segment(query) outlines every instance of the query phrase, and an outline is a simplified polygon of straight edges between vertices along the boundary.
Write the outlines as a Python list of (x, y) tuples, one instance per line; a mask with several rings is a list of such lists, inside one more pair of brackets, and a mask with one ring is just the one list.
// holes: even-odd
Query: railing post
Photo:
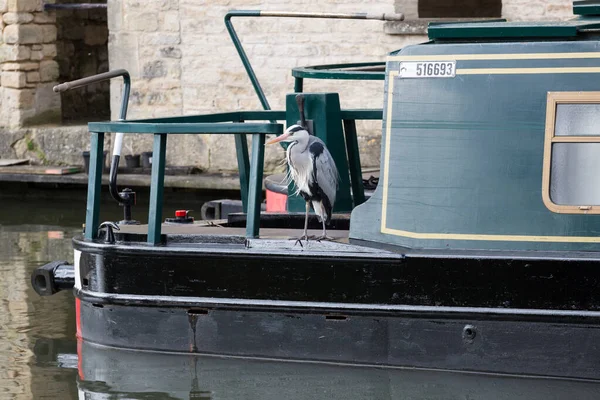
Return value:
[(246, 237), (251, 238), (258, 237), (260, 225), (260, 217), (262, 197), (262, 187), (264, 160), (264, 154), (265, 136), (262, 134), (253, 134), (252, 143), (252, 154), (250, 170), (248, 197), (248, 206), (246, 232)]
[(249, 161), (248, 148), (246, 138), (246, 134), (234, 134), (235, 142), (240, 182), (241, 196), (244, 214), (248, 212), (248, 201), (249, 179)]
[(167, 134), (161, 133), (154, 135), (154, 140), (152, 166), (151, 185), (148, 225), (148, 235), (147, 240), (148, 244), (155, 245), (160, 243), (161, 235), (162, 212), (164, 183), (165, 165), (166, 154)]
[(303, 78), (299, 77), (295, 77), (294, 84), (294, 91), (295, 93), (299, 93), (303, 92)]
[(350, 172), (352, 192), (353, 202), (355, 207), (365, 202), (364, 187), (362, 180), (362, 174), (359, 150), (355, 120), (343, 120), (345, 139)]
[(104, 133), (100, 132), (92, 132), (91, 135), (90, 161), (89, 166), (88, 190), (86, 212), (85, 239), (90, 240), (97, 238), (98, 233), (100, 206), (100, 199), (104, 157), (103, 158), (104, 138)]

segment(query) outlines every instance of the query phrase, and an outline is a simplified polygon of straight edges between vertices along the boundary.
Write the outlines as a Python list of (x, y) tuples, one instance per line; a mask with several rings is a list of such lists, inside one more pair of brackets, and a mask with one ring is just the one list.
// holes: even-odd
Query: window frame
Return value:
[(542, 197), (544, 205), (551, 211), (555, 213), (568, 214), (600, 214), (600, 205), (563, 205), (554, 203), (550, 196), (550, 184), (552, 160), (552, 145), (556, 143), (600, 143), (600, 134), (597, 136), (585, 135), (587, 136), (555, 136), (557, 106), (560, 104), (600, 104), (600, 92), (596, 91), (578, 92), (547, 92), (547, 99), (546, 118), (544, 143), (543, 164), (542, 189)]

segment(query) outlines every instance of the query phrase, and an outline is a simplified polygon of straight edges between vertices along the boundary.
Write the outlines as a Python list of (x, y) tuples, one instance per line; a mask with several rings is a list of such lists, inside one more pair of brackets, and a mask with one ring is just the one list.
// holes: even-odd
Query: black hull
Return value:
[[(366, 365), (424, 368), (593, 379), (600, 379), (600, 316), (598, 296), (599, 262), (582, 254), (512, 254), (510, 259), (498, 254), (398, 254), (381, 251), (362, 251), (360, 247), (327, 243), (290, 255), (275, 252), (273, 243), (265, 244), (258, 240), (251, 243), (196, 244), (192, 247), (178, 246), (146, 247), (133, 244), (107, 245), (74, 240), (75, 248), (82, 253), (79, 263), (81, 284), (75, 291), (78, 301), (78, 334), (86, 341), (100, 345), (141, 350), (175, 352)], [(283, 241), (283, 247), (293, 245)]]

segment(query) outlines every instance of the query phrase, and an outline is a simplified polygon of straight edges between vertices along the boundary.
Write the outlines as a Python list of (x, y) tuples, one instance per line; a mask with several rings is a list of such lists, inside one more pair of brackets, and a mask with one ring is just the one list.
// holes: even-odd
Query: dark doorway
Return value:
[[(84, 4), (75, 0), (60, 0), (55, 6), (57, 18), (57, 58), (60, 73), (59, 82), (70, 81), (108, 71), (108, 34), (106, 0), (86, 0)], [(107, 81), (85, 87), (68, 91), (61, 94), (63, 122), (68, 123), (86, 122), (94, 120), (110, 119), (110, 85)]]

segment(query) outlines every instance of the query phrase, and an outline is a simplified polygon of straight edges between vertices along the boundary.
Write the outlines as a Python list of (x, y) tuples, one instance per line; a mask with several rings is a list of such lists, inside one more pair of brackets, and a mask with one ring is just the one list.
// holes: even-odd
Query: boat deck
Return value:
[[(217, 220), (215, 221), (201, 221), (190, 224), (162, 224), (162, 233), (168, 235), (203, 235), (214, 236), (218, 235), (240, 237), (245, 238), (245, 227), (237, 227), (223, 226), (228, 222), (225, 220)], [(302, 229), (268, 228), (261, 228), (260, 233), (260, 237), (264, 239), (297, 239), (303, 234)], [(120, 225), (120, 233), (137, 234), (146, 234), (148, 230), (148, 225)], [(348, 243), (349, 230), (327, 230), (327, 234), (336, 242), (341, 243)], [(309, 236), (317, 237), (323, 234), (321, 229), (308, 229)]]

